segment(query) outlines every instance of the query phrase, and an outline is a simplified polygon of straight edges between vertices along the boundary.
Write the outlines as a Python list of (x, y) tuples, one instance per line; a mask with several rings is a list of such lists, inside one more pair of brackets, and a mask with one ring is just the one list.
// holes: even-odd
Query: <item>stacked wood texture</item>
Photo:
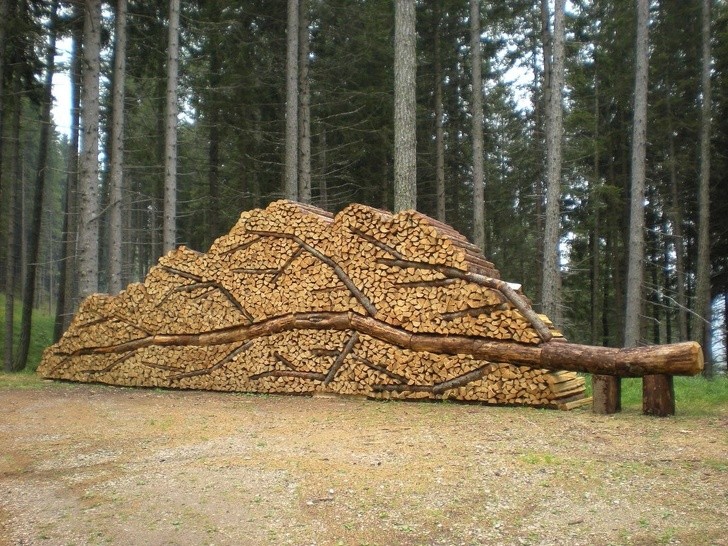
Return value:
[(137, 386), (296, 394), (333, 393), (381, 398), (447, 399), (569, 408), (584, 401), (584, 381), (575, 372), (540, 369), (537, 352), (542, 344), (562, 337), (545, 316), (536, 315), (518, 287), (501, 281), (497, 270), (477, 249), (452, 228), (414, 211), (393, 214), (360, 205), (351, 205), (334, 217), (318, 208), (280, 200), (263, 209), (244, 212), (230, 233), (216, 240), (206, 255), (182, 247), (161, 258), (142, 284), (133, 284), (116, 297), (94, 295), (83, 302), (72, 324), (59, 343), (47, 349), (38, 373), (48, 378)]

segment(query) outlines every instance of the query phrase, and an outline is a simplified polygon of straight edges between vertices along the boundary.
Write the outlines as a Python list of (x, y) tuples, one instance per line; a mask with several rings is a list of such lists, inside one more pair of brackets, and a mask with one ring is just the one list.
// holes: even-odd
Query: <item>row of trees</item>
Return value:
[[(58, 313), (56, 336), (61, 334), (80, 297), (98, 290), (116, 293), (129, 282), (139, 280), (162, 253), (180, 243), (202, 250), (233, 224), (239, 212), (285, 196), (336, 211), (352, 200), (390, 209), (415, 207), (469, 234), (508, 279), (521, 281), (527, 294), (576, 341), (619, 346), (696, 339), (725, 357), (725, 311), (728, 300), (728, 214), (726, 210), (728, 129), (728, 8), (723, 0), (617, 2), (613, 0), (484, 2), (476, 0), (366, 0), (353, 4), (344, 0), (140, 1), (2, 0), (0, 33), (2, 210), (0, 253), (6, 265), (0, 275), (6, 298), (6, 316), (12, 316), (15, 295), (23, 296), (24, 337), (13, 356), (12, 321), (6, 320), (5, 369), (23, 368), (33, 304), (46, 304)], [(71, 83), (71, 126), (53, 131), (50, 81), (54, 73), (67, 75)], [(55, 41), (72, 44), (62, 66), (54, 65)]]

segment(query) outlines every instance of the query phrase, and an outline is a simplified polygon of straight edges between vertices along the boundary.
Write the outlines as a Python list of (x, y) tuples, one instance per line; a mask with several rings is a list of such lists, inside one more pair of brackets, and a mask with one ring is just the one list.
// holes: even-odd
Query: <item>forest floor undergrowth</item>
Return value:
[(48, 544), (263, 545), (567, 545), (728, 544), (728, 406), (709, 415), (650, 418), (633, 409), (611, 416), (593, 415), (588, 408), (568, 412), (441, 403), (378, 402), (349, 398), (313, 398), (134, 389), (29, 380), (3, 386), (0, 426), (0, 546)]

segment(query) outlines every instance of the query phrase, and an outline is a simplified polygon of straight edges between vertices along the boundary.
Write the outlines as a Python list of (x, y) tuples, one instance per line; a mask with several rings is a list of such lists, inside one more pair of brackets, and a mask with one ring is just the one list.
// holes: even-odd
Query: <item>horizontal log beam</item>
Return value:
[(240, 342), (285, 331), (308, 329), (350, 330), (405, 349), (443, 354), (469, 355), (481, 360), (555, 370), (567, 370), (623, 377), (637, 377), (656, 374), (673, 375), (696, 375), (702, 371), (704, 363), (700, 344), (693, 342), (623, 349), (574, 344), (563, 341), (548, 341), (537, 345), (503, 341), (495, 341), (466, 336), (412, 333), (371, 317), (350, 312), (306, 313), (286, 315), (269, 319), (258, 323), (192, 334), (167, 334), (153, 335), (113, 346), (85, 348), (67, 356), (99, 354), (121, 354), (151, 346), (208, 346)]

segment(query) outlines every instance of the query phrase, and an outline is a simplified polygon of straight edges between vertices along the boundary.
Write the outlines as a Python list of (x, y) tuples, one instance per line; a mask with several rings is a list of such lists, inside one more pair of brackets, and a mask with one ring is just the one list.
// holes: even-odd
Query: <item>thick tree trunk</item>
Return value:
[(55, 71), (56, 23), (58, 4), (58, 0), (54, 0), (51, 7), (50, 24), (47, 52), (45, 61), (46, 69), (42, 101), (41, 112), (38, 159), (32, 213), (28, 243), (27, 266), (24, 280), (23, 299), (19, 346), (14, 369), (21, 370), (26, 367), (30, 345), (33, 309), (35, 297), (37, 267), (40, 244), (43, 205), (48, 165), (48, 154), (50, 135), (52, 98), (52, 78)]
[(480, 249), (485, 251), (485, 211), (484, 186), (483, 115), (481, 39), (480, 22), (480, 0), (470, 0), (470, 35), (472, 74), (472, 95), (471, 99), (473, 160), (472, 172), (473, 196), (473, 242)]
[(692, 330), (693, 339), (702, 344), (705, 349), (706, 362), (705, 375), (712, 376), (713, 370), (711, 352), (711, 298), (710, 275), (710, 148), (711, 122), (711, 107), (712, 97), (710, 77), (711, 68), (710, 31), (711, 0), (702, 0), (701, 35), (702, 33), (701, 78), (702, 101), (701, 110), (700, 155), (700, 179), (698, 195), (698, 239), (695, 300), (695, 311)]
[(415, 27), (416, 23), (415, 0), (396, 0), (395, 6), (394, 63), (394, 211), (416, 209), (417, 204), (416, 179), (416, 39)]
[(603, 414), (612, 414), (621, 411), (621, 382), (619, 377), (607, 375), (595, 374), (592, 377), (592, 392), (593, 400), (592, 405), (594, 413)]
[(631, 182), (629, 244), (624, 340), (626, 347), (637, 347), (641, 337), (640, 317), (642, 306), (642, 290), (644, 271), (644, 228), (645, 224), (644, 213), (645, 189), (648, 67), (649, 58), (648, 35), (649, 0), (637, 0), (637, 25), (635, 67), (634, 104), (631, 167)]
[(5, 318), (4, 371), (9, 372), (14, 371), (14, 316), (16, 285), (17, 255), (20, 244), (18, 217), (20, 209), (20, 187), (23, 183), (21, 175), (20, 144), (21, 90), (19, 77), (13, 80), (13, 94), (16, 99), (13, 112), (12, 125), (13, 145), (11, 154), (9, 171), (10, 175), (7, 192), (8, 206), (8, 225), (7, 242), (6, 285)]
[[(62, 248), (62, 261), (54, 327), (54, 341), (58, 340), (69, 325), (75, 304), (77, 290), (76, 267), (78, 220), (77, 216), (78, 204), (79, 160), (79, 128), (81, 73), (80, 64), (82, 29), (81, 25), (75, 24), (72, 30), (72, 47), (69, 72), (71, 81), (70, 100), (71, 113), (69, 142), (67, 149), (67, 168), (64, 197), (64, 210)], [(77, 4), (74, 9), (73, 20), (82, 21), (82, 7)]]
[(112, 114), (110, 172), (109, 236), (109, 293), (116, 294), (122, 290), (122, 243), (123, 239), (122, 220), (122, 207), (124, 188), (123, 166), (124, 162), (124, 93), (126, 74), (126, 34), (127, 0), (117, 0), (116, 9), (114, 56), (114, 67), (112, 97)]
[(671, 416), (675, 414), (675, 399), (673, 375), (656, 374), (658, 375), (645, 375), (643, 379), (643, 414), (661, 417)]
[(445, 174), (444, 119), (443, 94), (443, 72), (441, 56), (441, 0), (435, 0), (435, 23), (433, 44), (434, 50), (434, 94), (435, 126), (436, 203), (436, 219), (442, 222), (446, 222)]
[(180, 0), (171, 0), (169, 13), (166, 102), (165, 155), (164, 197), (163, 210), (163, 253), (168, 252), (176, 247), (177, 164), (177, 120), (178, 112), (177, 97), (179, 57), (179, 32)]
[(99, 168), (98, 160), (99, 116), (99, 89), (101, 28), (101, 0), (87, 0), (84, 21), (82, 94), (81, 95), (81, 125), (83, 129), (82, 148), (79, 169), (79, 241), (78, 256), (79, 296), (83, 298), (98, 292), (99, 247), (98, 243), (99, 227), (99, 194), (98, 190)]
[(299, 26), (298, 22), (299, 12), (299, 0), (288, 0), (287, 38), (286, 77), (286, 118), (285, 141), (284, 197), (290, 200), (297, 201), (299, 197), (298, 191), (298, 74)]
[(558, 325), (563, 325), (561, 294), (561, 279), (559, 262), (560, 214), (563, 115), (562, 98), (564, 75), (564, 0), (556, 0), (554, 10), (554, 27), (551, 66), (547, 107), (546, 126), (546, 166), (547, 174), (546, 197), (546, 210), (544, 232), (544, 256), (542, 286), (542, 295), (543, 311)]
[(299, 200), (303, 203), (311, 204), (311, 144), (310, 121), (310, 97), (309, 64), (310, 43), (309, 34), (309, 0), (300, 0), (299, 25), (299, 105), (298, 128), (298, 182)]

